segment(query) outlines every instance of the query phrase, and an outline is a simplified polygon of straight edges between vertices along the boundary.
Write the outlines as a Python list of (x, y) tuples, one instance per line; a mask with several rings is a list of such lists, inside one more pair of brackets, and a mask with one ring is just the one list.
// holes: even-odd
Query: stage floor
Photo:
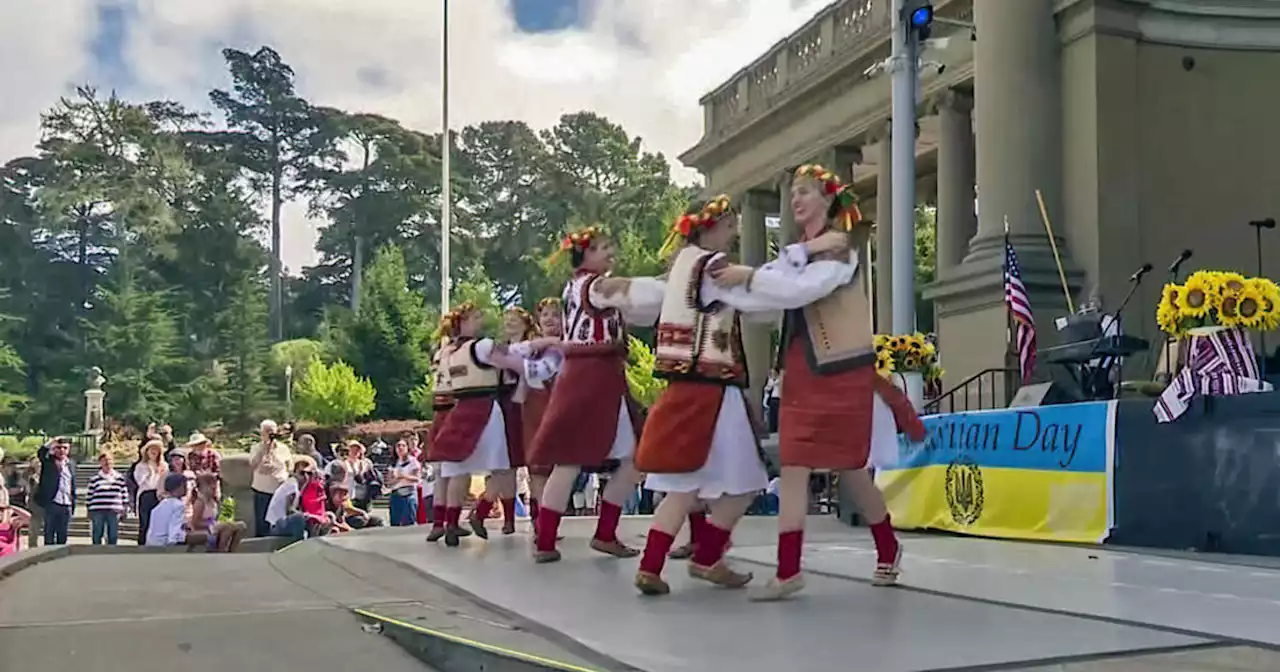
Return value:
[[(489, 543), (470, 537), (457, 550), (425, 543), (423, 529), (400, 529), (324, 539), (323, 545), (376, 556), (453, 590), (495, 616), (450, 623), (451, 632), (548, 657), (587, 669), (668, 672), (815, 670), (849, 669), (883, 672), (974, 669), (1139, 670), (1280, 670), (1280, 584), (1280, 571), (1071, 547), (934, 536), (906, 537), (903, 587), (874, 589), (866, 582), (875, 559), (865, 530), (845, 527), (829, 517), (810, 520), (806, 551), (807, 590), (788, 603), (750, 604), (744, 592), (720, 590), (688, 579), (682, 562), (669, 563), (667, 575), (674, 592), (663, 598), (641, 598), (631, 584), (638, 561), (609, 559), (587, 549), (593, 519), (566, 519), (562, 563), (540, 566), (532, 564), (527, 533), (504, 538), (495, 529)], [(763, 581), (772, 571), (776, 519), (749, 517), (735, 535), (731, 557)], [(403, 602), (384, 606), (381, 616), (430, 625), (445, 613), (433, 605)], [(647, 519), (626, 519), (623, 526), (625, 541), (642, 545)]]

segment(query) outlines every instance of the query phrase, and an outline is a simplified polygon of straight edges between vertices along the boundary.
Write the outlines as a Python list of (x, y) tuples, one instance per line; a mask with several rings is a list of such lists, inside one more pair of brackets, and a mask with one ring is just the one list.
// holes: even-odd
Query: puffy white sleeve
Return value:
[(500, 351), (492, 339), (484, 338), (471, 344), (473, 356), (478, 363), (486, 366), (514, 371), (518, 373), (522, 372), (524, 368), (523, 359), (509, 350)]
[(650, 324), (657, 321), (665, 293), (665, 282), (658, 278), (647, 277), (625, 278), (608, 278), (600, 277), (590, 283), (588, 291), (588, 299), (593, 307), (600, 309), (614, 308), (620, 311), (628, 322), (636, 324)]
[[(794, 266), (780, 259), (756, 270), (749, 287), (741, 286), (725, 289), (718, 287), (709, 277), (703, 279), (702, 292), (708, 302), (718, 300), (745, 313), (769, 313), (800, 308), (826, 296), (841, 286), (851, 281), (857, 268), (857, 257), (851, 255), (849, 262), (820, 261)], [(766, 315), (767, 319), (773, 319), (774, 315)]]

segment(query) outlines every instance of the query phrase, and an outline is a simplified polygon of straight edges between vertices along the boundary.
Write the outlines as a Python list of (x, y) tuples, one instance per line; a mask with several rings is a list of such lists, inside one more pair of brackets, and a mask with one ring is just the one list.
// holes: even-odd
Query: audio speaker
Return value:
[(1078, 394), (1074, 393), (1061, 384), (1054, 381), (1021, 386), (1009, 404), (1008, 408), (1029, 407), (1074, 403), (1083, 400)]

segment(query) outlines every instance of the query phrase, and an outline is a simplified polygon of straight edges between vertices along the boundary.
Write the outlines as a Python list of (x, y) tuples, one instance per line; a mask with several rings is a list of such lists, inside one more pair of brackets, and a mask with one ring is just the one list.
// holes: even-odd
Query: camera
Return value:
[(294, 426), (292, 422), (281, 424), (276, 430), (276, 431), (270, 434), (271, 438), (277, 440), (290, 438), (294, 433)]

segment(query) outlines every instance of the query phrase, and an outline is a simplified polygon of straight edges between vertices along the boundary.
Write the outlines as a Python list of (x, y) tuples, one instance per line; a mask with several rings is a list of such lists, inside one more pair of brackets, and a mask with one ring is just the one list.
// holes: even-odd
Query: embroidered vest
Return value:
[(690, 245), (678, 252), (669, 272), (657, 330), (655, 375), (670, 379), (678, 378), (704, 380), (746, 388), (748, 380), (745, 354), (742, 345), (739, 312), (723, 303), (705, 303), (700, 295), (705, 268), (720, 254)]
[(433, 385), (433, 409), (440, 410), (452, 408), (455, 402), (452, 393), (451, 380), (449, 376), (447, 367), (443, 365), (444, 354), (450, 346), (444, 344), (432, 355)]
[(460, 341), (448, 347), (444, 357), (451, 395), (457, 398), (497, 394), (501, 385), (500, 370), (480, 363), (475, 356), (475, 348), (479, 340), (472, 339)]
[(621, 343), (625, 345), (626, 339), (626, 326), (620, 311), (610, 308), (602, 310), (592, 306), (589, 297), (591, 285), (603, 275), (586, 271), (577, 271), (566, 285), (562, 297), (565, 329), (563, 340), (570, 343), (589, 344), (602, 344)]
[[(796, 310), (786, 311), (778, 360), (780, 369), (785, 350), (792, 338), (802, 338), (810, 370), (819, 374), (831, 374), (873, 365), (875, 360), (874, 342), (864, 269), (860, 264), (856, 269), (852, 280), (825, 297)], [(818, 254), (812, 260), (844, 258)], [(846, 254), (855, 255), (857, 250), (851, 250)]]

